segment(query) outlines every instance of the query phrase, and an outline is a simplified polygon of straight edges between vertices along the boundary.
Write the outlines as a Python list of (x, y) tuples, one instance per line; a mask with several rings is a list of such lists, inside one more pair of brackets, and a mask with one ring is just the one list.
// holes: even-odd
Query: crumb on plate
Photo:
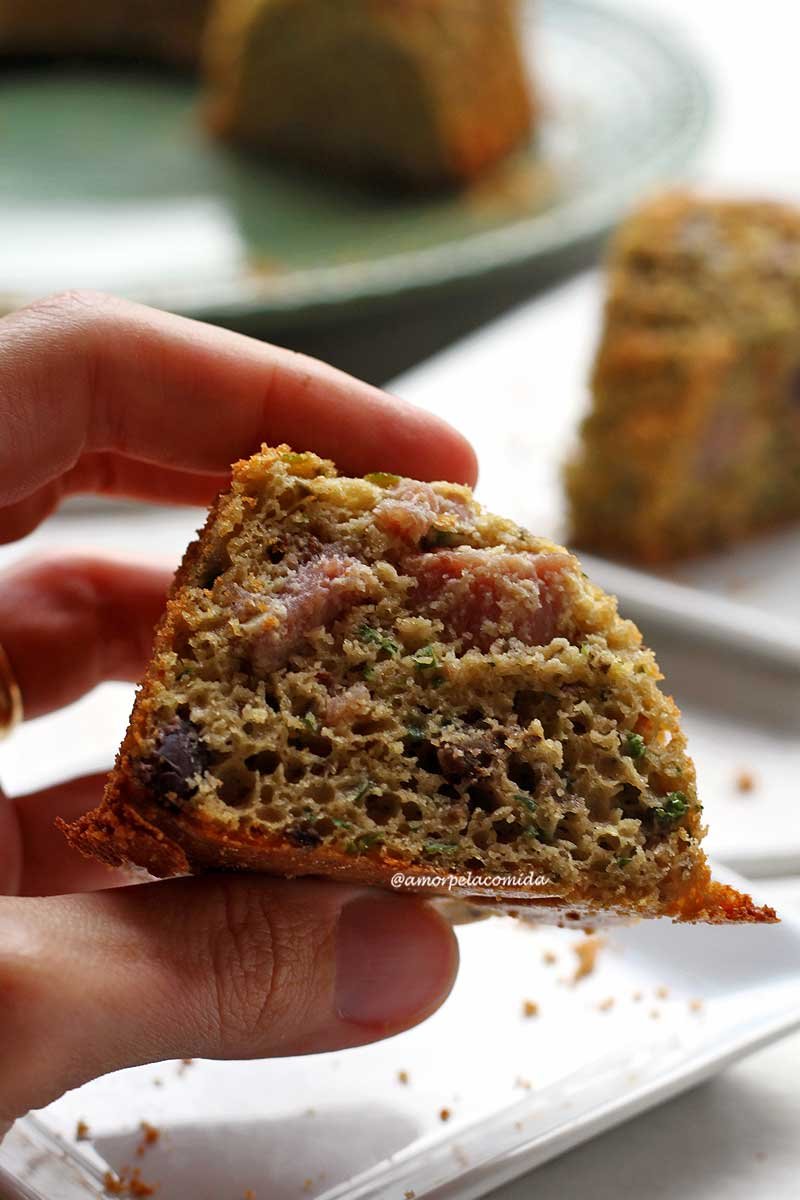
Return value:
[(734, 783), (737, 791), (742, 794), (747, 794), (753, 792), (756, 787), (756, 780), (754, 774), (750, 771), (746, 769), (741, 769), (736, 774)]
[(571, 979), (572, 984), (576, 984), (582, 979), (592, 974), (596, 967), (598, 954), (606, 943), (606, 939), (595, 936), (589, 936), (574, 944), (572, 948), (579, 962)]
[(156, 1189), (155, 1185), (147, 1183), (141, 1178), (139, 1168), (135, 1168), (131, 1171), (127, 1168), (123, 1168), (119, 1174), (110, 1171), (104, 1172), (103, 1183), (106, 1195), (137, 1198), (138, 1199), (154, 1196)]
[(160, 1132), (159, 1128), (142, 1119), (140, 1123), (140, 1128), (142, 1135), (141, 1139), (136, 1151), (138, 1156), (143, 1156), (147, 1148), (157, 1143), (160, 1137)]

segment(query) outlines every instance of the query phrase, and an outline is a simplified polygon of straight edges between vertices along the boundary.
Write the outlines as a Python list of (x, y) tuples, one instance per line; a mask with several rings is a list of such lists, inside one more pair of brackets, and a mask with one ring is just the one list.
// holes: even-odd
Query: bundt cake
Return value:
[(382, 474), (343, 479), (328, 461), (280, 446), (235, 465), (231, 491), (220, 497), (176, 577), (152, 658), (101, 807), (66, 829), (73, 845), (112, 864), (134, 863), (159, 876), (233, 868), (409, 888), (424, 879), (427, 891), (530, 904), (543, 918), (668, 915), (681, 920), (769, 921), (775, 914), (712, 880), (700, 843), (703, 819), (676, 707), (658, 688), (659, 668), (634, 625), (618, 616), (615, 601), (590, 583), (570, 553), (479, 507), (466, 487)]
[(0, 0), (0, 54), (119, 55), (201, 67), (209, 127), (225, 139), (337, 172), (387, 178), (418, 186), (468, 181), (520, 143), (532, 129), (533, 108), (516, 25), (516, 0), (107, 0), (106, 4), (91, 0)]
[(417, 186), (468, 181), (520, 143), (532, 129), (532, 103), (518, 36), (517, 0), (216, 0), (206, 40), (209, 127), (224, 138), (335, 171), (343, 170), (367, 176), (389, 176)]
[(572, 540), (576, 545), (613, 555), (654, 563), (715, 549), (757, 531), (800, 516), (800, 211), (774, 203), (711, 200), (687, 194), (667, 194), (647, 203), (620, 228), (611, 247), (604, 332), (594, 367), (591, 410), (583, 424), (580, 446), (566, 473)]

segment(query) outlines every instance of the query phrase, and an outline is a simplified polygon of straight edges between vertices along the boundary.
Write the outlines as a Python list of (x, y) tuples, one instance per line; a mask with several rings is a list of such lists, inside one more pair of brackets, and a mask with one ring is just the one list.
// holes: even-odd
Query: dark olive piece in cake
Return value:
[(479, 507), (466, 487), (377, 474), (357, 479), (339, 477), (332, 463), (281, 446), (235, 465), (231, 491), (220, 497), (178, 572), (147, 673), (102, 805), (67, 830), (72, 844), (111, 863), (133, 862), (159, 875), (225, 868), (330, 878), (389, 886), (395, 873), (440, 880), (430, 891), (529, 903), (546, 916), (670, 915), (682, 920), (771, 921), (775, 914), (711, 879), (700, 844), (703, 828), (694, 775), (674, 703), (659, 691), (660, 672), (633, 624), (618, 617), (615, 601), (590, 583), (570, 553)]

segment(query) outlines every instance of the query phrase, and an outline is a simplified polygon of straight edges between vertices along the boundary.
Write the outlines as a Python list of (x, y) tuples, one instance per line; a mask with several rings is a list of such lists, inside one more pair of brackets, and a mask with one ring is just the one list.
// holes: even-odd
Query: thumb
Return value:
[(314, 881), (293, 881), (221, 876), (140, 885), (81, 896), (0, 900), (0, 991), (4, 1016), (0, 1032), (0, 1117), (9, 1120), (100, 1074), (126, 1066), (177, 1057), (246, 1058), (303, 1054), (354, 1046), (394, 1034), (424, 1019), (442, 1003), (454, 982), (458, 948), (449, 925), (435, 910), (416, 898)]

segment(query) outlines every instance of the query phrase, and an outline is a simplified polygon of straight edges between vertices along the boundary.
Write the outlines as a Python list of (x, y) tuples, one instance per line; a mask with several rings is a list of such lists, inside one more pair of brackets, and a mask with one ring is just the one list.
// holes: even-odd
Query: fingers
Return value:
[[(45, 300), (0, 321), (0, 417), (5, 433), (0, 449), (0, 504), (13, 505), (80, 467), (84, 455), (113, 454), (190, 473), (224, 474), (232, 461), (252, 454), (262, 442), (289, 442), (299, 449), (311, 448), (336, 459), (342, 469), (360, 473), (382, 469), (420, 476), (472, 481), (476, 472), (474, 454), (464, 439), (440, 420), (314, 360), (242, 336), (109, 297), (77, 294)], [(154, 499), (161, 496), (158, 476), (149, 481)]]
[(8, 896), (17, 895), (20, 889), (22, 877), (22, 840), (14, 804), (0, 788), (0, 896)]
[(97, 1075), (124, 1066), (175, 1057), (245, 1058), (302, 1054), (357, 1045), (396, 1033), (427, 1017), (448, 995), (457, 967), (457, 948), (451, 929), (440, 915), (414, 898), (317, 882), (221, 876), (183, 880), (47, 900), (0, 900), (0, 994), (5, 1002), (0, 1034), (0, 1118), (10, 1119)]
[(164, 504), (185, 504), (207, 507), (220, 491), (228, 487), (230, 472), (215, 474), (174, 470), (108, 453), (85, 453), (75, 467), (21, 499), (0, 509), (0, 544), (15, 541), (31, 532), (68, 496), (88, 493), (142, 500), (151, 500), (156, 497)]
[(172, 571), (118, 560), (77, 555), (24, 562), (4, 572), (0, 594), (0, 643), (5, 649), (22, 693), (26, 717), (35, 717), (73, 701), (102, 680), (135, 680), (141, 675), (149, 655), (153, 629), (163, 609)]
[[(132, 882), (131, 872), (113, 869), (72, 849), (55, 823), (58, 816), (68, 822), (75, 820), (100, 802), (107, 776), (102, 772), (70, 780), (40, 791), (14, 798), (12, 815), (16, 816), (17, 861), (20, 865), (16, 878), (16, 887), (2, 890), (2, 867), (0, 867), (0, 894), (15, 894), (25, 896), (46, 896), (85, 892), (122, 885)], [(9, 856), (0, 837), (0, 863)]]

